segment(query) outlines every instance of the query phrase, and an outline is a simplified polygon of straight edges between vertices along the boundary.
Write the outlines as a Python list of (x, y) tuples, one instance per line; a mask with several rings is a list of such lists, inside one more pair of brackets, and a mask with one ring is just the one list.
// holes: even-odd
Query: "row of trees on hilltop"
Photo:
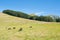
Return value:
[(52, 22), (60, 22), (60, 17), (58, 16), (41, 16), (33, 15), (29, 15), (23, 12), (16, 11), (10, 10), (3, 10), (3, 13), (14, 16), (19, 17), (20, 17), (28, 19), (41, 21)]
[(26, 18), (28, 18), (26, 17), (30, 15), (27, 14), (22, 12), (10, 10), (5, 10), (2, 12), (13, 16), (19, 17)]

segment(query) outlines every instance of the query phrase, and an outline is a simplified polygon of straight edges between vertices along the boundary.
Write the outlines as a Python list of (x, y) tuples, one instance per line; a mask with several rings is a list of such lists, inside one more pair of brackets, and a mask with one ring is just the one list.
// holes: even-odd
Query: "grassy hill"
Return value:
[[(38, 21), (32, 20), (21, 18), (16, 17), (12, 16), (6, 14), (0, 13), (0, 40), (60, 40), (60, 23), (52, 22), (43, 22), (41, 21), (42, 22)], [(21, 28), (22, 28), (22, 29), (21, 30)]]

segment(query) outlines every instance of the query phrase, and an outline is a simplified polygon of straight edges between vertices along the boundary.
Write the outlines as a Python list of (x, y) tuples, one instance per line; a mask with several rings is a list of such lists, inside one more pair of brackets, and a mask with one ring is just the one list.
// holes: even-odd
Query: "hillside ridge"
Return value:
[(35, 21), (34, 22), (40, 23), (38, 22), (42, 23), (40, 22), (44, 23), (48, 23), (46, 22), (38, 21), (34, 20), (24, 19), (26, 18), (21, 18), (13, 16), (6, 14), (5, 14), (1, 12), (0, 13), (0, 20), (2, 16), (2, 19), (6, 19), (7, 22), (7, 18), (9, 21), (9, 18), (12, 22), (11, 17), (13, 20), (14, 21), (18, 21), (16, 22), (21, 21), (26, 21), (26, 20), (31, 22)]

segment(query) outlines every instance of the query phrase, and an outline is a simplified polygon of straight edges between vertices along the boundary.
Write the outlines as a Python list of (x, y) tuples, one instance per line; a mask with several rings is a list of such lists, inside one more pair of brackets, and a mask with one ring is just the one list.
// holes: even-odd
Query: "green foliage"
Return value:
[(49, 16), (45, 16), (44, 21), (50, 22), (54, 22), (54, 19), (53, 18)]
[(37, 20), (44, 21), (44, 16), (39, 16), (39, 19)]
[(24, 18), (28, 18), (28, 14), (21, 12), (10, 10), (4, 10), (3, 13), (4, 13), (15, 16)]
[(60, 22), (60, 18), (58, 18), (57, 17), (56, 22)]
[(34, 14), (31, 14), (29, 15), (23, 12), (16, 11), (10, 10), (3, 10), (3, 13), (5, 13), (13, 16), (20, 17), (33, 20), (45, 21), (48, 22), (60, 22), (60, 17), (52, 16), (38, 16)]
[(28, 19), (32, 19), (31, 20), (34, 18), (30, 15), (29, 14)]

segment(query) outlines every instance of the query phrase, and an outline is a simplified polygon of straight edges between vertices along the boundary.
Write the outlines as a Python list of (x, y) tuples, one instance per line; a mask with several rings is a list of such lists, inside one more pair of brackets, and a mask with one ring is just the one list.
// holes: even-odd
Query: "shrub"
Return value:
[(13, 29), (16, 29), (14, 26)]
[(11, 30), (11, 28), (8, 28), (8, 30)]
[(32, 26), (28, 27), (31, 28), (32, 28)]

